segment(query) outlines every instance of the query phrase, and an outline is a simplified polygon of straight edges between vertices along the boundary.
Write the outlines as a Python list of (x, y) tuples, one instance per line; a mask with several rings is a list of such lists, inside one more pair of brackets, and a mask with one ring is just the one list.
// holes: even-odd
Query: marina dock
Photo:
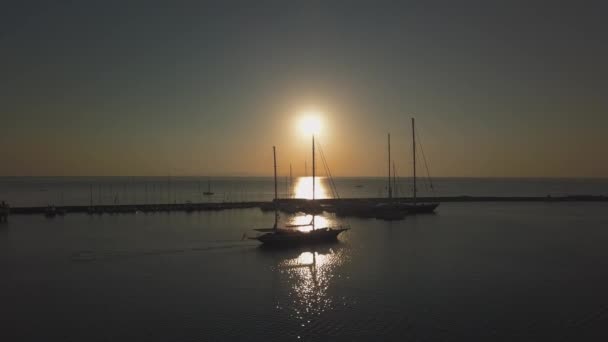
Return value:
[[(272, 201), (251, 201), (249, 202), (183, 203), (166, 204), (131, 204), (90, 206), (86, 205), (78, 206), (56, 206), (64, 213), (113, 214), (121, 213), (176, 212), (211, 211), (252, 208), (259, 208), (263, 210), (274, 210), (274, 205)], [(510, 197), (488, 196), (456, 196), (432, 197), (418, 197), (417, 202), (543, 202), (547, 203), (556, 202), (608, 202), (608, 196), (582, 195), (571, 195), (567, 196), (516, 196)], [(340, 199), (321, 199), (313, 201), (304, 199), (279, 199), (277, 203), (279, 210), (288, 211), (307, 211), (297, 209), (307, 207), (312, 204), (320, 206), (323, 211), (334, 212), (337, 206), (344, 207), (366, 205), (375, 205), (388, 202), (386, 198), (342, 198)], [(40, 207), (10, 207), (10, 214), (45, 214), (48, 210), (48, 206)], [(401, 202), (410, 202), (412, 198), (394, 198), (390, 201)]]

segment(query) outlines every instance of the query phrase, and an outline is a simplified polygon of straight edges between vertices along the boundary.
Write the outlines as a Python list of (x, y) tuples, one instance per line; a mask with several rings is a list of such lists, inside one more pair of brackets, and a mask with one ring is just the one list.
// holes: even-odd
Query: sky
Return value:
[(313, 110), (321, 113), (322, 128), (318, 138), (334, 176), (380, 176), (386, 173), (386, 134), (390, 132), (398, 177), (412, 174), (410, 117), (416, 118), (418, 132), (432, 175), (444, 177), (608, 177), (608, 62), (608, 6), (601, 2), (511, 1), (151, 1), (25, 1), (2, 1), (0, 21), (0, 176), (26, 176), (181, 175), (272, 176), (272, 146), (276, 144), (279, 174), (287, 174), (291, 162), (296, 176), (304, 173), (304, 164), (311, 161), (311, 139), (297, 128), (303, 112)]

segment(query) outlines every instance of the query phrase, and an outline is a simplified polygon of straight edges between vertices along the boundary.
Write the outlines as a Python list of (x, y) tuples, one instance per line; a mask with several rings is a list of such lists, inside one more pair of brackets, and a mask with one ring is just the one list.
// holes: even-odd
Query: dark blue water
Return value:
[(602, 341), (608, 339), (608, 203), (443, 203), (436, 215), (418, 216), (394, 222), (326, 217), (327, 221), (350, 224), (352, 229), (340, 237), (340, 243), (327, 246), (279, 251), (265, 251), (254, 241), (241, 241), (242, 234), (252, 228), (271, 225), (274, 216), (255, 209), (192, 213), (132, 214), (93, 216), (72, 214), (48, 220), (42, 216), (11, 216), (8, 223), (0, 225), (0, 325), (0, 340), (7, 341), (250, 341), (355, 341), (453, 341), (472, 340), (527, 341), (550, 340)]

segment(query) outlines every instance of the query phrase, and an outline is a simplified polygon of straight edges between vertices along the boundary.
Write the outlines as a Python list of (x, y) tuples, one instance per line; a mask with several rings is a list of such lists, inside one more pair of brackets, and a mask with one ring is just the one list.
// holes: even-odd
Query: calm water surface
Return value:
[(207, 341), (230, 340), (295, 341), (367, 341), (390, 340), (398, 341), (525, 340), (603, 341), (608, 337), (608, 204), (598, 203), (442, 203), (437, 215), (411, 217), (399, 222), (351, 219), (341, 221), (327, 215), (326, 221), (351, 224), (352, 230), (342, 235), (340, 243), (321, 247), (271, 251), (259, 247), (256, 241), (240, 241), (243, 233), (254, 227), (268, 227), (274, 218), (256, 209), (193, 213), (132, 214), (93, 216), (73, 214), (48, 220), (42, 216), (12, 216), (7, 224), (0, 225), (1, 310), (1, 341)]
[[(131, 204), (202, 202), (268, 201), (274, 197), (274, 179), (267, 177), (92, 177), (0, 177), (0, 200), (7, 200), (13, 207), (22, 206), (46, 206), (50, 204), (58, 206), (66, 205)], [(430, 181), (425, 178), (420, 178), (418, 185), (419, 196), (517, 196), (608, 195), (608, 178), (582, 179), (504, 178), (437, 178)], [(342, 198), (387, 197), (387, 179), (370, 177), (356, 178), (338, 178), (334, 180), (338, 193)], [(311, 198), (312, 177), (295, 177), (290, 184), (288, 177), (279, 176), (278, 192), (280, 197)], [(411, 196), (413, 185), (411, 178), (397, 178), (394, 191), (395, 196)], [(328, 179), (324, 177), (317, 177), (316, 198), (332, 197)], [(203, 194), (209, 187), (213, 195), (208, 196)]]

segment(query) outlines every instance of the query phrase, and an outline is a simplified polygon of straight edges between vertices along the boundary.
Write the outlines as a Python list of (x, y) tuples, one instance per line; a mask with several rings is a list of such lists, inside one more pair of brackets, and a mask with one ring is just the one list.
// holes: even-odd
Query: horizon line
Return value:
[[(273, 178), (273, 175), (59, 175), (28, 175), (24, 176), (16, 175), (0, 175), (0, 178), (196, 178)], [(425, 177), (418, 176), (419, 179), (483, 179), (608, 179), (608, 176), (439, 176)], [(387, 176), (369, 175), (362, 175), (360, 176), (334, 176), (333, 178), (376, 178), (383, 179)], [(397, 176), (396, 179), (405, 178), (413, 178), (413, 176)], [(297, 175), (292, 178), (311, 177), (309, 176)], [(328, 178), (324, 175), (322, 176), (317, 176), (317, 178)], [(278, 178), (283, 178), (287, 176), (283, 175)]]

